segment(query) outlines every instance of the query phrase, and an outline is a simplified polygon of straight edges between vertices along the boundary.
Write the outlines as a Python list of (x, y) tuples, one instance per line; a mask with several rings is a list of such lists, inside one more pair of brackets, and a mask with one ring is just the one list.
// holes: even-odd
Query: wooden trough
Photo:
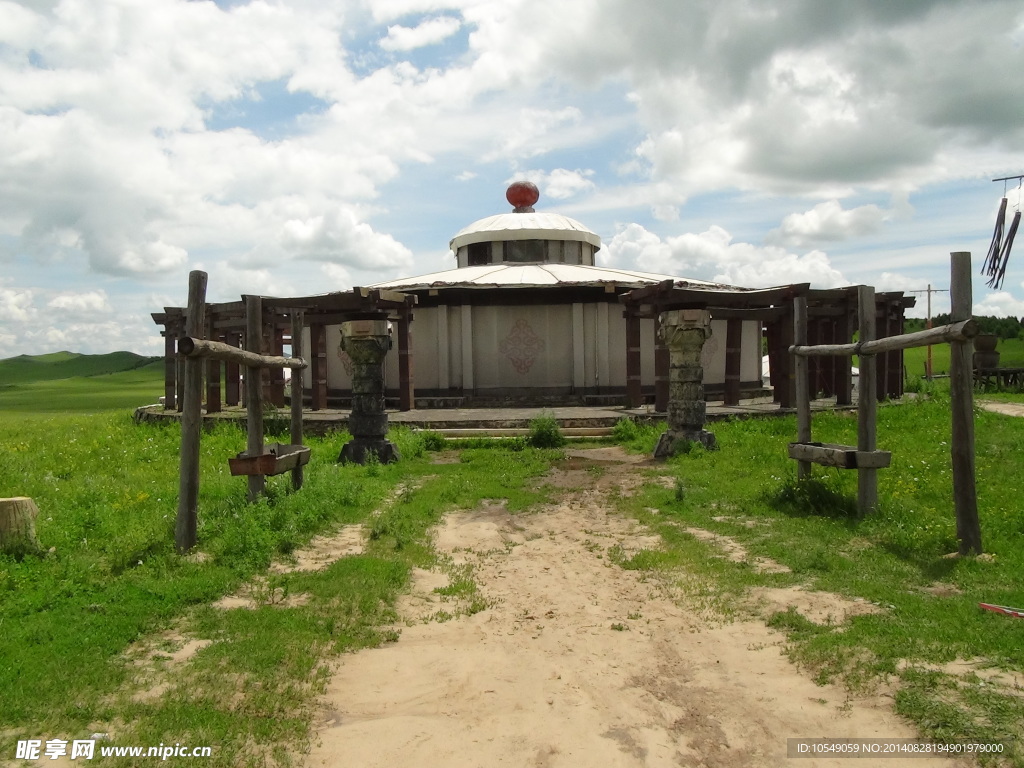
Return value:
[(265, 446), (261, 454), (253, 455), (247, 451), (239, 453), (236, 457), (228, 459), (231, 476), (249, 475), (273, 476), (306, 465), (310, 459), (310, 448), (302, 445), (273, 443)]

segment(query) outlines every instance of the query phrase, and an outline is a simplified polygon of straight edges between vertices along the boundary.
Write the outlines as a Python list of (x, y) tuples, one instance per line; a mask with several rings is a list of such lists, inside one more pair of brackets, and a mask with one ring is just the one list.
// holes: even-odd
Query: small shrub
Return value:
[(542, 414), (530, 421), (529, 428), (530, 432), (527, 441), (530, 446), (537, 448), (556, 448), (564, 446), (567, 441), (553, 415)]
[(621, 443), (627, 443), (631, 442), (639, 437), (640, 431), (635, 421), (627, 418), (622, 418), (617, 421), (613, 429), (613, 436), (616, 442)]
[(446, 439), (439, 433), (427, 430), (421, 433), (421, 437), (423, 441), (424, 450), (434, 452), (444, 450), (447, 445)]

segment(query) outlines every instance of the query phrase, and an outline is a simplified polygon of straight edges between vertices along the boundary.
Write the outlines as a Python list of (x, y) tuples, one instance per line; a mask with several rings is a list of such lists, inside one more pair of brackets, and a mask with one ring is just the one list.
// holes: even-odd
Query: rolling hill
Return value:
[(158, 357), (144, 357), (131, 352), (124, 351), (95, 355), (87, 355), (64, 351), (36, 356), (22, 355), (0, 360), (0, 385), (19, 384), (41, 381), (48, 381), (71, 378), (99, 376), (138, 369), (163, 359)]

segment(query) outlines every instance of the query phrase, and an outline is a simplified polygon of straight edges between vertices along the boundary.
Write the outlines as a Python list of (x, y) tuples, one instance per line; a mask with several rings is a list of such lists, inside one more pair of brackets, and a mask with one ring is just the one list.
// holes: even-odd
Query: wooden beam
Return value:
[(912, 333), (888, 337), (871, 341), (863, 341), (848, 344), (807, 346), (801, 345), (791, 346), (789, 351), (796, 356), (869, 356), (903, 349), (926, 346), (930, 344), (954, 342), (964, 342), (974, 338), (978, 332), (977, 323), (970, 319), (966, 319), (943, 326)]
[(187, 358), (201, 358), (231, 361), (249, 368), (298, 369), (304, 369), (309, 365), (304, 359), (297, 357), (290, 357), (256, 354), (224, 343), (189, 337), (185, 337), (178, 340), (178, 353)]

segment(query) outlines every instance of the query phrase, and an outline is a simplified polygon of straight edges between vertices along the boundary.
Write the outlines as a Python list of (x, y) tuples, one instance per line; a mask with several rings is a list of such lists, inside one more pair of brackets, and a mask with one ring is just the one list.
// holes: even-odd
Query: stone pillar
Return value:
[(379, 463), (391, 463), (401, 458), (395, 446), (385, 439), (388, 427), (388, 418), (385, 407), (383, 359), (392, 345), (386, 320), (355, 320), (341, 324), (341, 347), (353, 362), (352, 385), (352, 408), (348, 425), (353, 439), (342, 448), (338, 461), (366, 464), (368, 453), (374, 453)]
[(661, 313), (660, 336), (670, 351), (668, 421), (669, 429), (662, 435), (654, 453), (655, 458), (664, 458), (673, 455), (681, 444), (697, 441), (709, 449), (715, 449), (716, 443), (714, 435), (704, 429), (706, 414), (701, 357), (702, 348), (711, 331), (710, 313), (705, 310), (676, 310)]

